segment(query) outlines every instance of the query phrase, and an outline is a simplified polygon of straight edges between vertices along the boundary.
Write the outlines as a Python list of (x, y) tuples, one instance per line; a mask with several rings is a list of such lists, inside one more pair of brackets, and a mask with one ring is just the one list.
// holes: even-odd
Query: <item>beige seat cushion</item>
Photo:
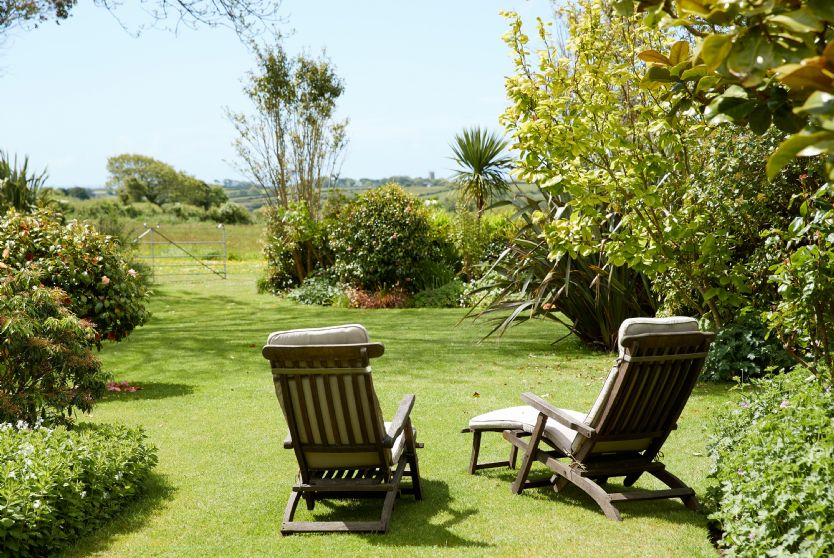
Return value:
[[(518, 406), (492, 411), (472, 418), (469, 422), (469, 428), (473, 430), (521, 430), (532, 433), (539, 414), (538, 410), (530, 406)], [(552, 419), (548, 419), (545, 428), (544, 436), (564, 452), (569, 452), (578, 433)], [(585, 413), (565, 409), (559, 409), (576, 421), (584, 421)]]
[(318, 328), (308, 328), (274, 332), (268, 336), (267, 345), (287, 345), (291, 346), (312, 345), (336, 345), (369, 343), (368, 331), (361, 325), (357, 324), (342, 325)]

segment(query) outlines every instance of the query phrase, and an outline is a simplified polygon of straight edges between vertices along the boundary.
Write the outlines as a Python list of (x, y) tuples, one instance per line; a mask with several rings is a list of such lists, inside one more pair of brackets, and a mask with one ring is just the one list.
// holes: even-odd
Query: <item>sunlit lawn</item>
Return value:
[[(350, 310), (300, 306), (254, 292), (254, 266), (239, 264), (227, 281), (207, 277), (158, 287), (152, 303), (153, 321), (117, 346), (107, 346), (100, 356), (118, 379), (142, 385), (142, 392), (111, 395), (96, 408), (90, 420), (142, 425), (159, 449), (159, 464), (147, 495), (111, 524), (68, 551), (66, 556), (423, 556), (704, 556), (716, 554), (708, 539), (705, 516), (688, 511), (676, 500), (623, 505), (623, 523), (609, 522), (588, 497), (573, 488), (559, 494), (539, 488), (514, 497), (508, 488), (514, 473), (501, 468), (471, 476), (466, 473), (471, 437), (459, 432), (470, 416), (503, 406), (518, 405), (521, 391), (535, 391), (561, 406), (586, 410), (594, 399), (611, 363), (611, 355), (589, 352), (570, 339), (551, 345), (564, 332), (551, 323), (539, 322), (517, 327), (499, 342), (476, 343), (486, 330), (469, 322), (458, 323), (463, 313), (457, 310)], [(373, 363), (376, 386), (384, 414), (392, 415), (402, 394), (415, 392), (417, 400), (413, 415), (419, 440), (426, 444), (420, 456), (426, 499), (420, 503), (406, 496), (397, 502), (388, 535), (279, 535), (279, 524), (296, 470), (293, 454), (281, 447), (286, 430), (273, 390), (268, 364), (259, 353), (268, 333), (280, 329), (357, 322), (366, 325), (373, 339), (385, 343), (386, 354)], [(664, 462), (701, 493), (708, 464), (705, 450), (708, 417), (731, 399), (724, 387), (698, 386), (677, 429), (664, 448)], [(497, 435), (485, 443), (484, 458), (504, 457), (506, 448)], [(315, 513), (328, 513), (329, 507), (318, 506)]]

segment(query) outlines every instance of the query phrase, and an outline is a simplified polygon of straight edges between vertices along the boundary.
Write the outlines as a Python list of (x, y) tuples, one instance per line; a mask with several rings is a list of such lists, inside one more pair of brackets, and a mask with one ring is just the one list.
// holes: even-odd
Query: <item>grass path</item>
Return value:
[[(500, 342), (476, 343), (485, 330), (468, 322), (458, 325), (461, 310), (346, 310), (299, 306), (254, 292), (254, 276), (247, 274), (224, 281), (209, 279), (198, 285), (171, 285), (158, 288), (151, 305), (153, 320), (123, 343), (105, 348), (100, 357), (117, 378), (142, 385), (142, 392), (111, 395), (97, 407), (89, 420), (143, 425), (158, 448), (160, 460), (147, 495), (107, 527), (67, 551), (65, 557), (110, 556), (406, 556), (716, 556), (708, 540), (704, 516), (687, 511), (677, 500), (623, 505), (623, 523), (608, 522), (589, 498), (572, 488), (559, 495), (541, 488), (514, 497), (508, 490), (513, 473), (496, 468), (472, 477), (466, 473), (471, 437), (458, 433), (470, 416), (500, 407), (519, 404), (518, 393), (531, 390), (562, 406), (584, 410), (590, 406), (612, 361), (610, 355), (591, 353), (570, 340), (550, 345), (563, 332), (551, 323), (532, 323), (516, 328)], [(385, 343), (387, 354), (373, 362), (376, 386), (384, 415), (392, 415), (403, 393), (417, 394), (413, 419), (425, 448), (420, 455), (426, 500), (416, 503), (408, 497), (398, 500), (388, 535), (322, 535), (281, 537), (277, 529), (296, 469), (292, 452), (280, 447), (286, 430), (272, 387), (268, 365), (259, 353), (268, 333), (280, 329), (357, 322), (366, 325), (373, 339)], [(663, 449), (668, 467), (701, 492), (708, 464), (705, 449), (708, 416), (730, 400), (725, 388), (698, 386), (679, 427)], [(497, 437), (485, 441), (484, 458), (504, 456), (505, 448)]]

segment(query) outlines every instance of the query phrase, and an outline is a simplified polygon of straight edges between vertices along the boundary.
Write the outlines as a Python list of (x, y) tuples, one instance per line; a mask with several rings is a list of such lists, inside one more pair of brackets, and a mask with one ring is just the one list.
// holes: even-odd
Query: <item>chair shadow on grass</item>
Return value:
[[(661, 519), (672, 523), (692, 525), (704, 529), (707, 523), (706, 516), (700, 512), (695, 512), (685, 507), (679, 499), (666, 499), (646, 501), (618, 503), (617, 507), (621, 513), (624, 523), (631, 518), (646, 518)], [(527, 488), (517, 497), (548, 501), (589, 511), (599, 515), (600, 522), (608, 522), (601, 509), (591, 497), (573, 484), (569, 484), (557, 494), (550, 486)], [(477, 475), (505, 482), (508, 493), (517, 473), (517, 469), (502, 468), (479, 471)], [(607, 491), (615, 490), (624, 492), (641, 489), (645, 478), (651, 478), (650, 474), (645, 474), (634, 487), (625, 487), (621, 484), (622, 478), (616, 478), (605, 485)], [(529, 481), (548, 478), (548, 471), (543, 467), (536, 466), (531, 472)]]
[[(450, 529), (479, 512), (478, 508), (456, 509), (447, 482), (422, 478), (423, 501), (415, 501), (411, 494), (403, 494), (396, 501), (387, 534), (362, 534), (368, 543), (377, 546), (398, 546), (491, 547), (491, 545), (481, 540), (466, 539)], [(314, 511), (309, 512), (300, 505), (295, 520), (300, 521), (344, 521), (377, 520), (382, 506), (382, 499), (365, 499), (361, 500), (328, 500), (317, 502)], [(284, 502), (279, 504), (283, 509)]]
[(67, 547), (58, 555), (62, 558), (79, 558), (106, 550), (117, 536), (127, 534), (138, 530), (147, 524), (149, 518), (167, 501), (172, 500), (176, 490), (165, 477), (155, 473), (151, 473), (146, 482), (144, 492), (137, 498), (125, 506), (113, 517), (107, 520), (101, 528), (82, 536), (79, 540)]
[(137, 386), (142, 389), (132, 392), (123, 391), (119, 392), (107, 392), (103, 400), (107, 402), (121, 401), (152, 400), (162, 399), (172, 397), (180, 397), (191, 395), (194, 391), (194, 386), (187, 384), (160, 382), (129, 382), (131, 386)]

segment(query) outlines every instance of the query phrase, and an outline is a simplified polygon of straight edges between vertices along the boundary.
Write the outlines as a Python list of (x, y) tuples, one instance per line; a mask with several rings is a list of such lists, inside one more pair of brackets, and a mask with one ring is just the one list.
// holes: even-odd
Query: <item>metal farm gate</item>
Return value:
[(144, 224), (145, 230), (133, 241), (138, 250), (138, 258), (148, 265), (155, 280), (162, 277), (195, 278), (200, 275), (213, 274), (223, 279), (227, 278), (227, 253), (226, 232), (222, 223), (217, 226), (220, 236), (219, 240), (207, 240), (191, 241), (173, 240), (162, 231), (160, 225), (151, 226)]

